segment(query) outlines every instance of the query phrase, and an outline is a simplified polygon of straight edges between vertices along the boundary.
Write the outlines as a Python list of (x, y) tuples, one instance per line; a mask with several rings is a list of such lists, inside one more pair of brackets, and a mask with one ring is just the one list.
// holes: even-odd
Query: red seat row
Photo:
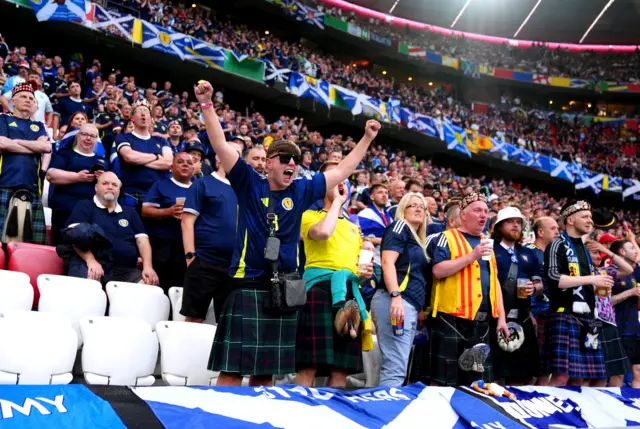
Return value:
[(30, 277), (30, 281), (34, 291), (34, 298), (33, 309), (37, 308), (39, 297), (39, 293), (37, 285), (37, 279), (40, 274), (45, 274), (64, 275), (64, 267), (62, 259), (57, 255), (55, 247), (51, 246), (15, 242), (7, 243), (7, 257), (0, 247), (0, 268), (5, 268), (10, 271), (17, 271), (26, 273)]

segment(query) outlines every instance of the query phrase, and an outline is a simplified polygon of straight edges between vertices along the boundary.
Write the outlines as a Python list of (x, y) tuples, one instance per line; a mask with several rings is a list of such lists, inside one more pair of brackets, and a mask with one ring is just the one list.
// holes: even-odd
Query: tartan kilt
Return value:
[(610, 377), (618, 375), (623, 375), (632, 371), (631, 363), (627, 357), (623, 344), (618, 334), (617, 327), (613, 325), (603, 322), (603, 327), (601, 333), (602, 338), (600, 342), (603, 351), (606, 368), (607, 376)]
[(334, 319), (339, 307), (332, 307), (331, 284), (330, 280), (314, 285), (307, 293), (307, 302), (299, 314), (296, 347), (296, 366), (298, 370), (306, 368), (317, 368), (316, 376), (328, 376), (332, 367), (346, 370), (348, 374), (356, 374), (362, 372), (362, 346), (360, 334), (353, 340), (349, 335), (339, 336), (334, 328)]
[[(46, 230), (45, 218), (44, 213), (41, 195), (31, 191), (32, 199), (31, 215), (33, 236), (30, 243), (47, 245), (48, 241)], [(20, 189), (6, 188), (0, 188), (0, 236), (4, 229), (4, 225), (6, 220), (10, 201), (14, 193)]]
[[(458, 364), (458, 359), (466, 348), (467, 341), (476, 331), (484, 344), (490, 344), (491, 336), (489, 322), (477, 322), (464, 319), (442, 313), (438, 313), (435, 319), (430, 321), (431, 329), (429, 356), (429, 365), (431, 380), (439, 385), (456, 387), (462, 385), (468, 385), (481, 378), (485, 381), (490, 382), (494, 380), (491, 352), (484, 363), (484, 370), (482, 374), (470, 371), (463, 371)], [(454, 327), (464, 338), (455, 332)]]
[(545, 329), (546, 333), (542, 356), (542, 374), (567, 374), (572, 378), (598, 379), (607, 378), (606, 367), (602, 347), (597, 350), (583, 350), (581, 343), (581, 330), (584, 317), (561, 313), (552, 313), (547, 316)]
[(232, 291), (224, 304), (219, 320), (208, 364), (208, 370), (250, 375), (264, 375), (295, 373), (295, 349), (298, 312), (282, 314), (272, 312), (264, 306), (271, 292), (252, 288), (240, 288)]

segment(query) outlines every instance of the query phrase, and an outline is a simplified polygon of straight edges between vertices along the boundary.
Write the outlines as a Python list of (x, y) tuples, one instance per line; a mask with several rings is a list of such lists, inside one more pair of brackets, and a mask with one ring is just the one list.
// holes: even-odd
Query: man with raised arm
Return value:
[(298, 251), (302, 213), (316, 201), (323, 198), (327, 189), (333, 188), (352, 174), (382, 127), (376, 120), (367, 120), (364, 136), (347, 157), (335, 168), (308, 179), (294, 180), (301, 160), (301, 151), (293, 142), (286, 140), (275, 141), (268, 147), (265, 171), (268, 177), (261, 176), (242, 159), (234, 148), (227, 143), (211, 100), (213, 93), (210, 83), (201, 80), (195, 89), (211, 144), (238, 199), (238, 211), (236, 241), (229, 274), (232, 278), (233, 287), (220, 316), (208, 368), (220, 372), (218, 385), (240, 385), (243, 376), (251, 376), (250, 385), (270, 385), (274, 374), (295, 373), (295, 348), (297, 325), (297, 312), (279, 313), (269, 308), (271, 269), (264, 257), (267, 238), (269, 234), (267, 216), (270, 199), (275, 216), (275, 235), (281, 242), (277, 269), (280, 274), (294, 272), (298, 266)]

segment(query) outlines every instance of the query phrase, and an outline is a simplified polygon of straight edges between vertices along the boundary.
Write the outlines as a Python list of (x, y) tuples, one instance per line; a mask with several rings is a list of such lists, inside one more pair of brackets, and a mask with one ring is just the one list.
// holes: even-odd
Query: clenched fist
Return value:
[(365, 133), (366, 137), (372, 140), (376, 138), (378, 133), (382, 126), (381, 125), (378, 121), (374, 120), (369, 120), (366, 122), (365, 129)]
[(211, 103), (213, 94), (213, 88), (208, 81), (201, 80), (194, 88), (194, 92), (197, 99), (199, 103), (204, 104)]

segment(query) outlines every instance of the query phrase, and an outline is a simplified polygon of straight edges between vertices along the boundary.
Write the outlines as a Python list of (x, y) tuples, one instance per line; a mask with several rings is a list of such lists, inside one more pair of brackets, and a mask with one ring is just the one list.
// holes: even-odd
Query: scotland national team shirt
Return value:
[[(79, 172), (85, 170), (90, 171), (95, 167), (104, 171), (108, 171), (108, 166), (104, 157), (94, 153), (90, 155), (79, 152), (69, 147), (67, 147), (62, 150), (54, 154), (48, 171), (56, 169), (71, 172)], [(95, 182), (78, 182), (66, 185), (56, 185), (55, 190), (50, 197), (50, 205), (53, 210), (57, 210), (71, 211), (79, 201), (92, 198), (95, 194)]]
[(228, 180), (213, 173), (195, 181), (187, 193), (187, 199), (183, 211), (197, 216), (194, 228), (196, 256), (203, 260), (225, 269), (230, 266), (236, 240), (236, 225), (238, 210), (238, 200)]
[[(388, 250), (398, 252), (399, 255), (395, 263), (397, 277), (397, 281), (402, 297), (415, 307), (418, 311), (422, 309), (425, 303), (426, 289), (426, 283), (424, 273), (427, 263), (424, 251), (415, 239), (409, 226), (403, 220), (397, 220), (387, 227), (382, 238), (381, 251)], [(378, 289), (387, 290), (384, 284), (384, 275), (378, 285)]]
[[(184, 184), (177, 181), (173, 178), (166, 178), (153, 184), (147, 193), (144, 205), (164, 209), (175, 205), (178, 198), (186, 198), (191, 184)], [(172, 217), (168, 219), (156, 219), (148, 218), (143, 221), (150, 237), (155, 238), (165, 239), (182, 243), (181, 220)]]
[(55, 110), (61, 116), (60, 121), (60, 125), (67, 125), (72, 115), (77, 112), (84, 112), (88, 116), (89, 120), (93, 120), (93, 110), (90, 105), (85, 102), (81, 99), (75, 100), (70, 97), (64, 97), (57, 100), (57, 104)]
[[(38, 194), (40, 188), (39, 175), (41, 154), (21, 154), (5, 151), (0, 154), (0, 188), (10, 188), (27, 189)], [(18, 139), (34, 141), (43, 136), (48, 136), (43, 123), (25, 119), (20, 119), (10, 115), (0, 115), (0, 136), (12, 139)]]
[[(539, 265), (537, 257), (532, 250), (526, 247), (522, 247), (518, 245), (514, 249), (517, 260), (517, 273), (516, 278), (526, 278), (532, 281), (541, 279), (541, 269)], [(503, 285), (506, 283), (512, 262), (511, 255), (505, 246), (499, 242), (495, 242), (493, 248), (498, 270), (498, 281)], [(530, 299), (524, 300), (515, 300), (515, 307), (522, 309), (529, 308)]]
[(155, 122), (153, 127), (155, 132), (165, 135), (168, 133), (168, 128), (167, 124), (163, 121), (158, 121), (160, 122)]
[(542, 313), (547, 313), (549, 309), (549, 289), (546, 276), (544, 271), (544, 252), (534, 244), (530, 243), (525, 245), (524, 247), (530, 250), (535, 255), (538, 260), (538, 265), (540, 269), (540, 276), (542, 280), (543, 290), (543, 295), (537, 296), (535, 294), (531, 296), (531, 310), (534, 316), (537, 317)]
[[(634, 295), (622, 301), (615, 305), (615, 319), (620, 337), (625, 338), (629, 338), (640, 339), (640, 322), (638, 318), (638, 297)], [(623, 277), (618, 277), (618, 268), (615, 264), (611, 264), (607, 269), (607, 274), (613, 277), (614, 281), (614, 285), (612, 289), (612, 296), (614, 296), (637, 287), (637, 280), (634, 274)]]
[[(145, 194), (155, 182), (164, 179), (168, 177), (168, 172), (156, 170), (141, 165), (137, 165), (126, 163), (121, 156), (119, 156), (120, 172), (120, 178), (122, 182), (123, 192), (128, 193), (140, 193)], [(161, 137), (151, 136), (142, 137), (134, 132), (127, 134), (118, 134), (115, 138), (114, 142), (118, 155), (123, 147), (130, 147), (135, 151), (143, 153), (163, 155), (164, 151), (170, 151), (169, 145), (167, 141)]]
[(236, 241), (230, 275), (237, 278), (253, 278), (261, 276), (268, 268), (264, 258), (264, 252), (269, 230), (267, 224), (267, 216), (270, 193), (276, 217), (276, 236), (281, 242), (278, 268), (280, 272), (294, 272), (299, 265), (298, 256), (298, 246), (300, 238), (302, 213), (326, 194), (325, 174), (317, 174), (311, 179), (301, 179), (293, 180), (290, 186), (282, 191), (270, 191), (267, 179), (259, 174), (240, 158), (229, 173), (229, 180), (237, 196), (239, 208)]
[[(490, 262), (479, 258), (478, 262), (481, 270), (481, 282), (483, 294), (483, 299), (479, 309), (479, 311), (487, 312), (491, 310), (490, 299)], [(451, 254), (448, 241), (445, 235), (441, 234), (437, 241), (434, 255), (433, 266), (444, 261), (451, 260)], [(476, 236), (460, 231), (467, 241), (472, 249), (479, 245), (481, 240), (481, 236)]]
[(136, 241), (137, 237), (148, 237), (141, 220), (134, 208), (117, 205), (114, 211), (110, 212), (94, 196), (93, 200), (85, 200), (78, 203), (67, 220), (67, 226), (71, 227), (79, 223), (94, 223), (101, 227), (112, 244), (111, 254), (113, 259), (113, 265), (118, 267), (133, 268), (137, 267), (138, 251)]

